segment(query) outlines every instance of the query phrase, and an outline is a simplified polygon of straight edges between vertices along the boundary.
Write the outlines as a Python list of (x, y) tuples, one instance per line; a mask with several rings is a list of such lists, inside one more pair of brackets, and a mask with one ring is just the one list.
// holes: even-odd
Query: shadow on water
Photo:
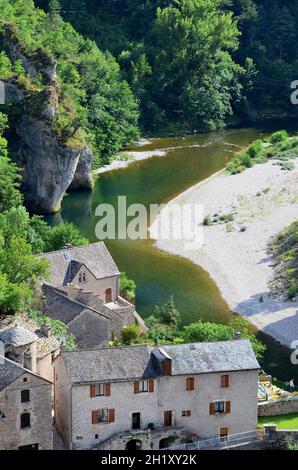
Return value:
[[(135, 147), (136, 151), (163, 149), (170, 149), (165, 157), (155, 157), (134, 163), (123, 169), (102, 174), (96, 183), (93, 192), (77, 191), (64, 198), (61, 215), (63, 220), (74, 222), (91, 241), (97, 241), (95, 234), (95, 226), (99, 219), (95, 217), (95, 208), (101, 203), (108, 203), (117, 208), (117, 196), (127, 195), (127, 204), (142, 203), (148, 208), (150, 204), (165, 203), (188, 188), (223, 168), (234, 152), (247, 145), (257, 138), (266, 134), (266, 129), (249, 129), (223, 130), (217, 132), (193, 136), (157, 139), (153, 139), (149, 145)], [(138, 312), (145, 317), (153, 312), (155, 305), (163, 303), (173, 294), (184, 324), (196, 321), (200, 319), (225, 323), (232, 319), (234, 315), (222, 298), (217, 287), (206, 272), (185, 259), (162, 252), (155, 248), (152, 240), (110, 240), (106, 243), (120, 269), (126, 271), (129, 276), (137, 281), (137, 293), (136, 304)], [(271, 345), (273, 352), (267, 352), (262, 366), (268, 369), (271, 363), (278, 364), (271, 367), (281, 378), (286, 363), (278, 352), (274, 355), (278, 348), (266, 337), (266, 343)], [(280, 357), (280, 361), (275, 360)]]

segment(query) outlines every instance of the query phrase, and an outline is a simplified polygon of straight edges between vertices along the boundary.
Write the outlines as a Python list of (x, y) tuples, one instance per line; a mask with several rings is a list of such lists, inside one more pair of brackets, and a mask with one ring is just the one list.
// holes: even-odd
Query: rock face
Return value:
[(11, 130), (8, 136), (9, 143), (12, 154), (18, 166), (22, 169), (23, 181), (22, 186), (25, 202), (30, 211), (39, 214), (49, 214), (59, 211), (63, 196), (66, 191), (81, 188), (92, 189), (92, 173), (91, 169), (92, 153), (85, 144), (80, 148), (74, 148), (60, 142), (54, 130), (54, 123), (57, 116), (60, 90), (56, 80), (56, 62), (45, 55), (44, 51), (37, 51), (34, 57), (26, 57), (20, 46), (13, 39), (13, 33), (9, 30), (0, 40), (0, 44), (12, 60), (21, 59), (27, 76), (32, 78), (37, 73), (42, 73), (44, 86), (42, 91), (30, 90), (20, 84), (17, 78), (12, 78), (5, 82), (5, 98), (7, 103), (11, 103), (13, 114)]

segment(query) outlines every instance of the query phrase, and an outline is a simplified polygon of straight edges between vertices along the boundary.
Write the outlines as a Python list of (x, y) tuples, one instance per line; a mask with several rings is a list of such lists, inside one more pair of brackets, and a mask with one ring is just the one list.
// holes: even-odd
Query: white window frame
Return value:
[[(214, 402), (214, 411), (215, 415), (225, 414), (226, 412), (226, 401), (222, 400), (219, 400)], [(218, 411), (217, 408), (217, 404), (218, 406)]]
[(109, 410), (108, 408), (98, 409), (98, 423), (109, 423)]
[(106, 392), (105, 386), (106, 385), (102, 383), (99, 383), (95, 384), (95, 397), (104, 396), (105, 396), (105, 390)]
[(139, 381), (138, 388), (138, 393), (147, 393), (149, 390), (149, 381), (145, 380), (143, 381)]

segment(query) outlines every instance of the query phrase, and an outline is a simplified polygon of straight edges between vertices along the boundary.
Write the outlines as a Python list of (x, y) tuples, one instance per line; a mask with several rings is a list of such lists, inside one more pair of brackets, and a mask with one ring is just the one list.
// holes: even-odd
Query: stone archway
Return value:
[(142, 441), (137, 439), (132, 439), (126, 443), (126, 450), (131, 451), (143, 450), (142, 449)]

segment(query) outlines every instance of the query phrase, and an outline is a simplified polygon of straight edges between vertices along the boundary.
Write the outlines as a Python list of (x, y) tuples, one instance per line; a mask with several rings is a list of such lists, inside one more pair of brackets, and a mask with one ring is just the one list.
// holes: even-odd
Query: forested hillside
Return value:
[[(61, 0), (62, 15), (87, 37), (95, 39), (101, 50), (110, 50), (120, 64), (123, 75), (129, 82), (141, 105), (141, 124), (147, 130), (159, 130), (163, 128), (184, 129), (196, 129), (213, 128), (233, 120), (292, 115), (297, 111), (290, 102), (290, 83), (298, 78), (298, 50), (296, 46), (298, 37), (298, 1), (292, 0)], [(38, 4), (46, 8), (49, 0), (38, 0)]]

